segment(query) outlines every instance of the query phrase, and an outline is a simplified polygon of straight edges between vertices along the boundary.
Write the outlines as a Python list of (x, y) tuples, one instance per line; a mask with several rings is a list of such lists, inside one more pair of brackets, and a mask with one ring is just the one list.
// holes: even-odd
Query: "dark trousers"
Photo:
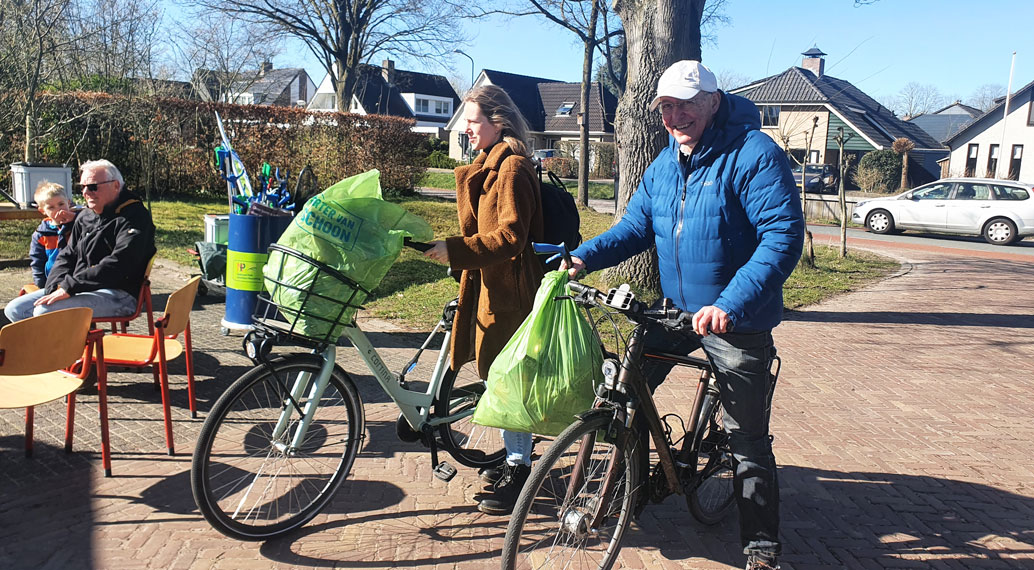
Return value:
[[(745, 553), (780, 554), (781, 546), (778, 536), (779, 524), (779, 494), (776, 463), (772, 448), (769, 424), (775, 379), (771, 375), (770, 370), (775, 351), (771, 332), (711, 334), (702, 338), (691, 332), (680, 334), (655, 326), (646, 335), (644, 342), (646, 347), (669, 353), (688, 354), (702, 347), (716, 369), (715, 377), (724, 411), (724, 426), (729, 435), (734, 462), (734, 485), (739, 512), (741, 539)], [(647, 359), (642, 370), (652, 390), (657, 388), (674, 366), (671, 362)]]

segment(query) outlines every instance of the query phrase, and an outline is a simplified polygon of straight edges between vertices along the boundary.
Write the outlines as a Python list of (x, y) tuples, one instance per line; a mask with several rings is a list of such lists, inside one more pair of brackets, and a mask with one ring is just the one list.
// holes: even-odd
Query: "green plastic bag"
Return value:
[[(366, 290), (371, 291), (379, 284), (401, 251), (406, 236), (418, 241), (433, 240), (433, 231), (427, 222), (396, 204), (382, 200), (378, 170), (372, 170), (343, 180), (310, 199), (276, 243), (305, 254), (339, 271)], [(338, 338), (343, 327), (325, 319), (334, 319), (340, 315), (342, 302), (350, 298), (352, 306), (342, 320), (347, 324), (367, 295), (325, 273), (319, 273), (311, 264), (273, 250), (264, 268), (265, 285), (272, 298), (295, 331), (312, 338)], [(306, 292), (311, 290), (315, 295), (309, 296), (301, 315), (299, 311)], [(276, 280), (289, 286), (275, 286)]]
[(573, 299), (555, 299), (568, 293), (568, 275), (566, 271), (553, 271), (546, 274), (537, 292), (532, 311), (505, 346), (490, 367), (485, 394), (479, 402), (472, 419), (474, 423), (516, 431), (555, 436), (572, 423), (576, 415), (590, 409), (594, 401), (594, 389), (601, 376), (602, 350), (591, 328)]

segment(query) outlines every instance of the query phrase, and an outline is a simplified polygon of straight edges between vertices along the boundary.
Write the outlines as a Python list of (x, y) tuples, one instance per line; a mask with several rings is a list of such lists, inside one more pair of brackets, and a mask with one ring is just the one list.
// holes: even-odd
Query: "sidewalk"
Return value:
[[(1034, 372), (1034, 263), (897, 250), (904, 262), (900, 274), (867, 289), (791, 314), (775, 333), (783, 368), (774, 404), (773, 429), (780, 468), (785, 570), (837, 568), (1034, 568)], [(462, 468), (449, 484), (432, 477), (429, 456), (416, 444), (401, 443), (394, 435), (396, 413), (350, 348), (339, 350), (339, 362), (355, 378), (366, 405), (368, 437), (349, 480), (326, 510), (296, 536), (265, 543), (243, 543), (223, 538), (207, 526), (195, 508), (189, 486), (190, 453), (204, 417), (219, 393), (251, 365), (240, 351), (241, 336), (220, 335), (221, 299), (203, 298), (194, 306), (193, 323), (200, 418), (192, 421), (187, 410), (182, 357), (171, 366), (176, 457), (165, 455), (159, 398), (147, 373), (112, 373), (110, 404), (114, 478), (102, 477), (95, 395), (78, 398), (74, 454), (62, 451), (64, 409), (58, 402), (36, 408), (35, 458), (22, 454), (23, 412), (0, 409), (0, 560), (7, 569), (390, 568), (496, 568), (507, 519), (479, 514), (472, 497), (482, 488), (474, 471)], [(710, 528), (696, 524), (676, 496), (647, 509), (626, 540), (620, 563), (624, 568), (715, 569), (743, 568), (734, 519)], [(366, 319), (361, 324), (393, 369), (401, 366), (423, 335)], [(159, 259), (153, 273), (156, 308), (187, 278), (189, 270)], [(661, 410), (677, 410), (691, 398), (688, 387), (669, 380), (658, 393)], [(0, 269), (0, 305), (29, 277), (27, 268)]]

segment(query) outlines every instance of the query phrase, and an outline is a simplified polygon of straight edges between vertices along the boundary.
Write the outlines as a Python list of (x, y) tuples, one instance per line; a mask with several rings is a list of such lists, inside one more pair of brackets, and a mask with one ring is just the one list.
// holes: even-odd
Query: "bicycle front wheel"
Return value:
[(485, 382), (479, 378), (475, 365), (471, 362), (463, 365), (458, 372), (450, 368), (445, 374), (435, 406), (436, 417), (462, 416), (452, 422), (439, 426), (439, 436), (445, 449), (461, 464), (474, 468), (493, 467), (501, 464), (505, 456), (505, 449), (500, 430), (475, 424), (471, 420), (474, 409), (485, 391)]
[(191, 481), (194, 499), (206, 520), (223, 535), (242, 540), (264, 540), (287, 533), (307, 523), (329, 502), (349, 471), (360, 448), (364, 429), (362, 404), (352, 381), (344, 372), (335, 367), (312, 420), (303, 434), (297, 434), (301, 424), (300, 407), (305, 405), (308, 394), (292, 403), (289, 395), (299, 378), (310, 378), (310, 385), (318, 375), (322, 359), (315, 355), (295, 355), (253, 368), (232, 384), (214, 406), (202, 428), (192, 460)]
[(732, 458), (728, 445), (728, 436), (723, 427), (724, 410), (716, 394), (706, 394), (698, 424), (701, 433), (698, 439), (698, 470), (697, 477), (700, 481), (696, 489), (687, 495), (687, 504), (692, 516), (702, 524), (711, 525), (717, 524), (727, 516), (735, 504), (735, 496)]
[(607, 569), (612, 567), (618, 556), (622, 537), (632, 518), (638, 492), (641, 455), (636, 448), (641, 440), (635, 432), (624, 432), (612, 443), (605, 436), (612, 421), (611, 414), (600, 414), (576, 422), (561, 433), (533, 470), (519, 497), (506, 533), (502, 555), (502, 567), (508, 570), (521, 568)]

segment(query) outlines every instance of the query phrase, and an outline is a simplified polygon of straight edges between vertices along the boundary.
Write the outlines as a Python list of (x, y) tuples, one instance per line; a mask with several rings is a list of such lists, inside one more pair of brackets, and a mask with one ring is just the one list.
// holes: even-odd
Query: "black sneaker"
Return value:
[(508, 466), (504, 470), (502, 477), (494, 487), (493, 495), (480, 501), (478, 508), (481, 512), (491, 515), (506, 515), (511, 513), (518, 497), (530, 473), (530, 466), (520, 464), (515, 466)]
[(759, 554), (752, 554), (748, 556), (748, 560), (746, 570), (779, 570), (780, 567), (775, 556), (771, 556)]

